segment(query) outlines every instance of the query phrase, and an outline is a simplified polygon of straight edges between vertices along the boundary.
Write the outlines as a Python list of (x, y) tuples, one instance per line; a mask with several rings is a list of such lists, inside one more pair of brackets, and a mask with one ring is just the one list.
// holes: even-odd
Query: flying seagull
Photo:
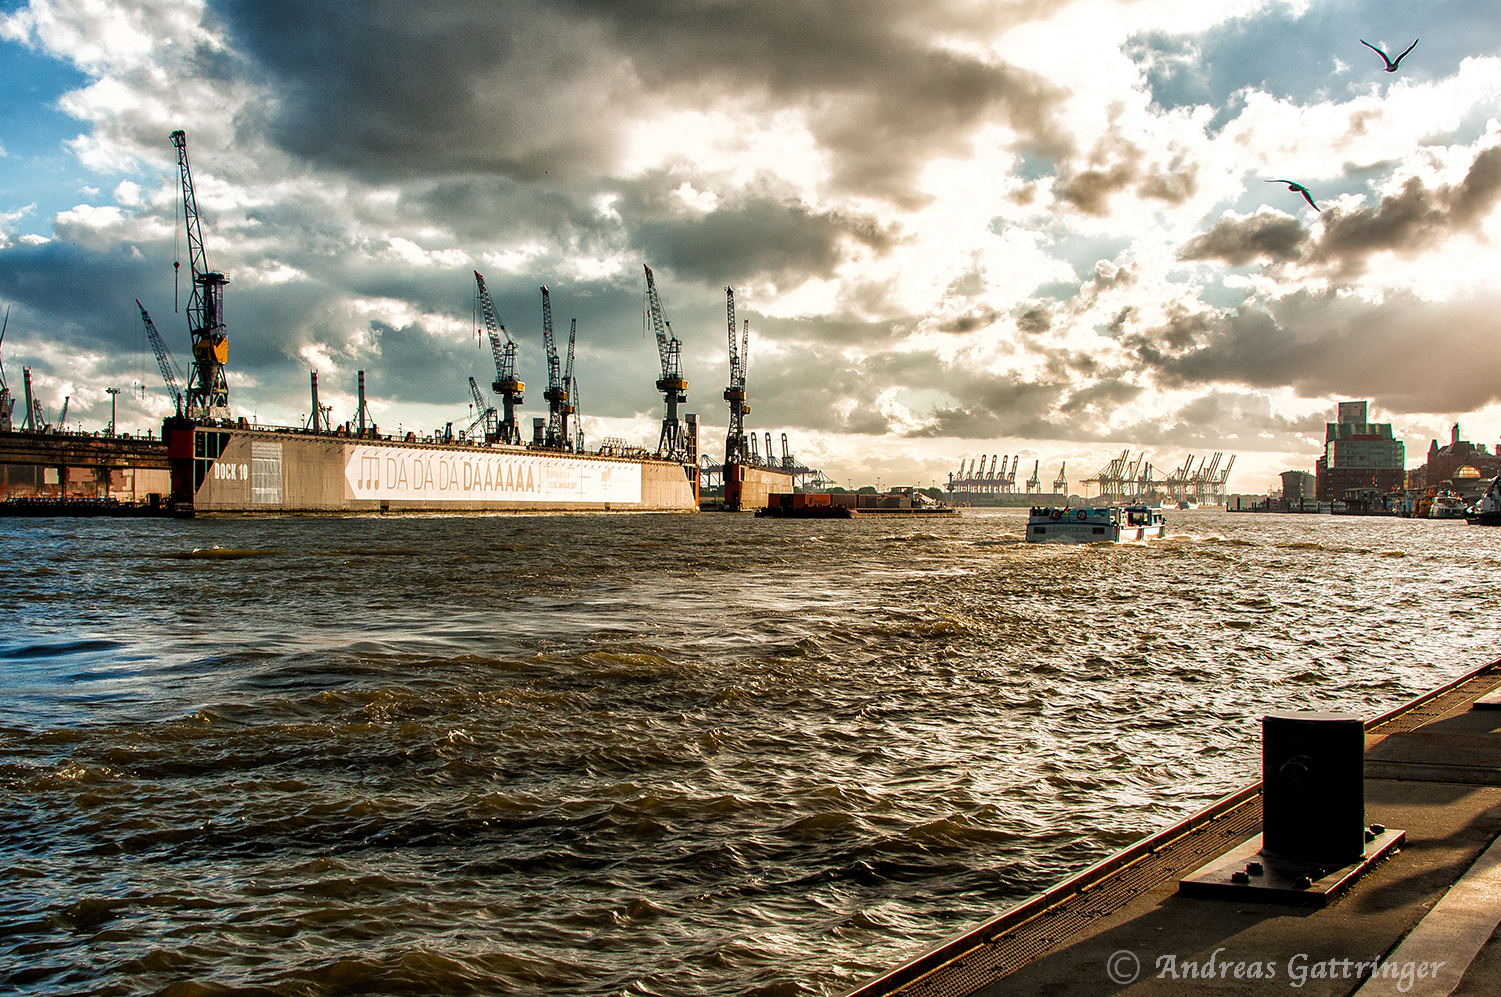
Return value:
[(1413, 43), (1394, 60), (1387, 56), (1385, 52), (1362, 39), (1360, 43), (1376, 52), (1383, 60), (1385, 64), (1385, 72), (1389, 73), (1393, 73), (1397, 71), (1402, 60), (1416, 45), (1419, 39), (1415, 39)]
[(1280, 183), (1286, 184), (1289, 191), (1295, 192), (1301, 194), (1306, 201), (1318, 211), (1322, 211), (1314, 201), (1308, 189), (1301, 184), (1287, 180), (1276, 179), (1274, 180), (1265, 180), (1264, 182)]

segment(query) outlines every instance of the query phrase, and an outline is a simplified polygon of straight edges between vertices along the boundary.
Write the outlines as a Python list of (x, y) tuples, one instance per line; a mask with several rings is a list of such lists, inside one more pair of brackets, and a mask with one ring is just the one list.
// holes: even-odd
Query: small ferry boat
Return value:
[(1165, 518), (1161, 512), (1142, 505), (1075, 508), (1035, 507), (1031, 508), (1026, 533), (1026, 541), (1044, 543), (1129, 542), (1163, 537), (1165, 533)]

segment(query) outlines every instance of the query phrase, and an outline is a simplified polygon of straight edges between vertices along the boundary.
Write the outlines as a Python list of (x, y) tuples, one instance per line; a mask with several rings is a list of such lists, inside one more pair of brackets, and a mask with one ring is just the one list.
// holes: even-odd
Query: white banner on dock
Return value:
[(371, 499), (467, 502), (500, 501), (599, 503), (639, 503), (641, 499), (641, 467), (639, 463), (508, 452), (487, 453), (360, 445), (351, 449), (345, 471), (350, 499)]

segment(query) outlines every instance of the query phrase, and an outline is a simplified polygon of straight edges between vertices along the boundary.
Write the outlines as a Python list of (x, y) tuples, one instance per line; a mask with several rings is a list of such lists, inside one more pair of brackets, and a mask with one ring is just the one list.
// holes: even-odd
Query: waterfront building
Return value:
[(1437, 440), (1431, 440), (1425, 464), (1418, 470), (1422, 478), (1414, 486), (1420, 488), (1437, 487), (1443, 482), (1450, 482), (1454, 490), (1464, 495), (1477, 494), (1484, 489), (1485, 484), (1501, 472), (1501, 454), (1490, 453), (1484, 444), (1477, 445), (1460, 438), (1460, 425), (1456, 422), (1451, 429), (1451, 439), (1448, 445), (1440, 446)]
[(1316, 492), (1318, 501), (1331, 502), (1343, 499), (1346, 492), (1352, 489), (1372, 489), (1384, 493), (1399, 490), (1406, 484), (1404, 443), (1394, 437), (1391, 423), (1372, 423), (1368, 421), (1368, 401), (1347, 401), (1338, 404), (1337, 422), (1326, 423), (1325, 453), (1316, 464)]
[(1281, 473), (1282, 489), (1282, 511), (1302, 511), (1307, 504), (1317, 505), (1317, 479), (1315, 475), (1305, 471), (1289, 470)]

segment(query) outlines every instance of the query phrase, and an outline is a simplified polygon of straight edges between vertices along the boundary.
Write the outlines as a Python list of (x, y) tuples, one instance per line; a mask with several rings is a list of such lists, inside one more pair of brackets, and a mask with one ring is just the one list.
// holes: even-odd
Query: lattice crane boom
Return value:
[(169, 136), (177, 151), (183, 198), (192, 291), (186, 311), (192, 347), (193, 359), (185, 395), (187, 414), (190, 418), (216, 419), (229, 418), (226, 371), (228, 344), (223, 308), (223, 289), (228, 280), (225, 274), (210, 269), (202, 236), (202, 229), (186, 146), (185, 131), (177, 130)]
[[(13, 402), (9, 388), (4, 376), (3, 359), (0, 359), (0, 432), (13, 432), (12, 414), (13, 408)], [(8, 328), (8, 320), (10, 309), (8, 305), (5, 316), (0, 322), (0, 346), (3, 346), (4, 331)]]
[(498, 318), (484, 278), (478, 271), (474, 271), (480, 308), (485, 325), (496, 369), (497, 376), (491, 387), (502, 399), (501, 417), (496, 432), (498, 441), (511, 445), (519, 445), (521, 441), (519, 425), (516, 416), (516, 405), (524, 401), (525, 384), (516, 375), (516, 361), (517, 345)]
[(729, 369), (729, 383), (722, 396), (728, 403), (730, 419), (726, 440), (725, 465), (746, 463), (748, 456), (748, 445), (745, 438), (744, 417), (751, 411), (746, 402), (746, 370), (748, 355), (748, 333), (749, 319), (745, 320), (744, 331), (738, 345), (733, 288), (726, 286)]
[(159, 370), (172, 398), (176, 411), (181, 415), (184, 402), (183, 393), (176, 370), (176, 364), (147, 311), (137, 298), (136, 303), (140, 311), (146, 334), (158, 364)]
[(670, 324), (667, 320), (655, 285), (653, 273), (649, 266), (644, 265), (649, 315), (657, 341), (663, 377), (656, 382), (657, 389), (662, 392), (666, 409), (658, 449), (660, 456), (669, 459), (680, 459), (688, 454), (677, 413), (677, 406), (686, 401), (686, 388), (688, 383), (681, 373), (680, 341), (671, 333)]
[(493, 441), (497, 434), (497, 428), (495, 424), (496, 410), (488, 401), (483, 394), (474, 376), (468, 378), (475, 414), (465, 434), (472, 437), (476, 427), (483, 426), (484, 437), (487, 442)]
[(566, 450), (582, 449), (581, 440), (576, 440), (577, 433), (570, 429), (570, 425), (578, 429), (573, 417), (576, 411), (575, 384), (575, 351), (577, 319), (570, 319), (570, 330), (562, 383), (563, 394), (560, 425), (560, 447)]
[(543, 396), (549, 402), (549, 415), (544, 442), (545, 446), (555, 449), (567, 449), (567, 413), (568, 393), (555, 337), (549, 289), (544, 285), (541, 289), (543, 308), (543, 333), (548, 375), (548, 388)]

